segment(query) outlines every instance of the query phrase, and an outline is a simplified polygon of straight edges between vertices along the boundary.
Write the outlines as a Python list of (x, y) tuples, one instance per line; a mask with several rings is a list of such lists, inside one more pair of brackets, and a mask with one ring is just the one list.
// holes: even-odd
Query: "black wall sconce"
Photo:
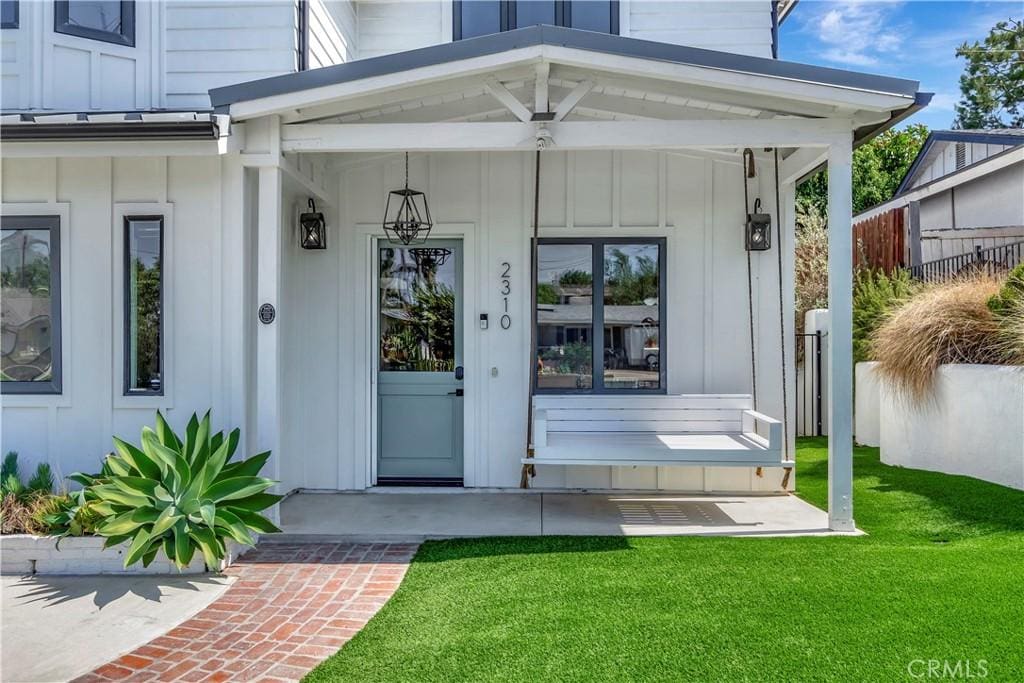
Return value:
[(300, 241), (302, 249), (317, 250), (326, 249), (326, 226), (323, 214), (316, 210), (314, 201), (311, 197), (308, 201), (308, 211), (301, 214), (299, 218), (300, 230)]
[(755, 199), (754, 212), (747, 215), (745, 235), (745, 248), (749, 251), (764, 251), (771, 248), (771, 214), (761, 213), (761, 199)]

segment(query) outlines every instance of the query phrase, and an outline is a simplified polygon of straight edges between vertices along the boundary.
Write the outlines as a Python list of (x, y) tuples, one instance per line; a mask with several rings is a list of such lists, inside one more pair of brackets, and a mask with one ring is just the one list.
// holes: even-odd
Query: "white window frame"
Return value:
[(3, 394), (2, 401), (4, 408), (39, 407), (70, 407), (73, 384), (73, 371), (71, 363), (72, 336), (71, 297), (71, 275), (70, 204), (58, 202), (22, 202), (20, 203), (3, 203), (0, 207), (0, 214), (7, 216), (51, 215), (59, 218), (61, 321), (59, 332), (61, 339), (61, 393), (27, 394)]
[[(112, 231), (113, 263), (112, 273), (113, 349), (111, 370), (113, 379), (113, 408), (120, 409), (171, 410), (174, 406), (175, 375), (174, 348), (175, 329), (174, 324), (174, 222), (173, 203), (115, 203), (113, 209)], [(162, 395), (147, 393), (125, 393), (125, 350), (126, 332), (125, 307), (125, 219), (135, 216), (163, 216), (163, 261), (161, 265), (163, 282), (162, 295), (163, 354), (161, 379)]]

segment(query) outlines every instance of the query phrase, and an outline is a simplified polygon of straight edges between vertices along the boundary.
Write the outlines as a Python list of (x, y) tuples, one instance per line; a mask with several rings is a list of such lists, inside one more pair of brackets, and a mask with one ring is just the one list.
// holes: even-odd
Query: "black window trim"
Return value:
[[(500, 23), (499, 32), (504, 32), (518, 28), (516, 21), (516, 5), (518, 0), (490, 0), (500, 4)], [(551, 0), (555, 5), (555, 25), (571, 28), (571, 10), (572, 0)], [(462, 40), (462, 2), (471, 0), (452, 0), (453, 6), (453, 41)], [(610, 15), (610, 35), (620, 35), (619, 0), (608, 0)]]
[(69, 6), (70, 0), (54, 0), (54, 32), (112, 44), (135, 47), (135, 0), (121, 0), (121, 32), (106, 31), (93, 28), (74, 25), (69, 22)]
[[(123, 216), (124, 229), (123, 296), (124, 302), (123, 309), (123, 396), (164, 396), (167, 382), (165, 351), (165, 307), (166, 303), (165, 252), (165, 218), (162, 214), (142, 215), (133, 214)], [(130, 380), (131, 368), (131, 336), (132, 332), (130, 323), (131, 309), (131, 300), (129, 294), (131, 271), (131, 263), (130, 234), (132, 222), (158, 222), (160, 227), (159, 253), (160, 257), (160, 325), (159, 338), (160, 386), (159, 390), (132, 388)]]
[(310, 36), (310, 13), (309, 0), (298, 0), (298, 51), (298, 58), (297, 71), (304, 71), (309, 70)]
[(0, 29), (16, 29), (20, 27), (20, 0), (0, 0), (3, 5), (13, 6), (14, 10), (13, 15), (12, 21), (0, 22)]
[(4, 215), (0, 221), (0, 231), (26, 229), (48, 229), (50, 234), (50, 263), (51, 365), (52, 378), (47, 382), (33, 381), (0, 381), (0, 393), (16, 395), (62, 395), (62, 373), (63, 367), (61, 309), (61, 284), (60, 215)]
[[(646, 237), (613, 236), (592, 238), (578, 237), (538, 238), (537, 248), (546, 244), (591, 245), (593, 279), (591, 332), (592, 354), (592, 387), (587, 389), (548, 389), (537, 386), (537, 373), (533, 372), (532, 379), (535, 394), (551, 395), (582, 394), (623, 395), (650, 395), (667, 394), (667, 376), (666, 295), (667, 291), (666, 252), (666, 237)], [(632, 245), (637, 244), (658, 244), (659, 294), (658, 330), (659, 338), (659, 387), (654, 389), (609, 389), (604, 386), (604, 263), (604, 247), (610, 245)], [(535, 293), (532, 305), (537, 306)], [(536, 348), (532, 352), (536, 357)]]

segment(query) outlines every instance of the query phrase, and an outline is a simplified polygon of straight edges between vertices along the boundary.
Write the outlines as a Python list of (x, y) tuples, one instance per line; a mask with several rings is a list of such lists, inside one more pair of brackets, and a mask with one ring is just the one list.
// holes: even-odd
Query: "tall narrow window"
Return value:
[(131, 46), (135, 46), (135, 0), (56, 0), (54, 7), (54, 32), (105, 42)]
[(125, 395), (163, 395), (163, 218), (158, 216), (125, 217)]
[(61, 392), (60, 282), (59, 216), (4, 216), (2, 220), (0, 260), (0, 335), (2, 350), (0, 357), (0, 387), (4, 393), (57, 394)]
[(665, 390), (664, 336), (663, 331), (664, 241), (659, 239), (559, 239), (542, 241), (538, 247), (536, 388), (540, 393), (583, 392), (626, 393), (638, 391), (661, 392)]

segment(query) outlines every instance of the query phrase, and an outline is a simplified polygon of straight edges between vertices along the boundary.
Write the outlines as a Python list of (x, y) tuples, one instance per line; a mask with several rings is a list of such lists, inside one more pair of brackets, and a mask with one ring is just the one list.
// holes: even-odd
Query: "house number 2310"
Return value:
[(500, 319), (500, 325), (502, 329), (508, 330), (511, 326), (511, 318), (509, 314), (509, 297), (511, 290), (510, 273), (511, 267), (508, 262), (501, 262), (502, 271), (500, 277), (500, 293), (503, 298), (503, 314)]

